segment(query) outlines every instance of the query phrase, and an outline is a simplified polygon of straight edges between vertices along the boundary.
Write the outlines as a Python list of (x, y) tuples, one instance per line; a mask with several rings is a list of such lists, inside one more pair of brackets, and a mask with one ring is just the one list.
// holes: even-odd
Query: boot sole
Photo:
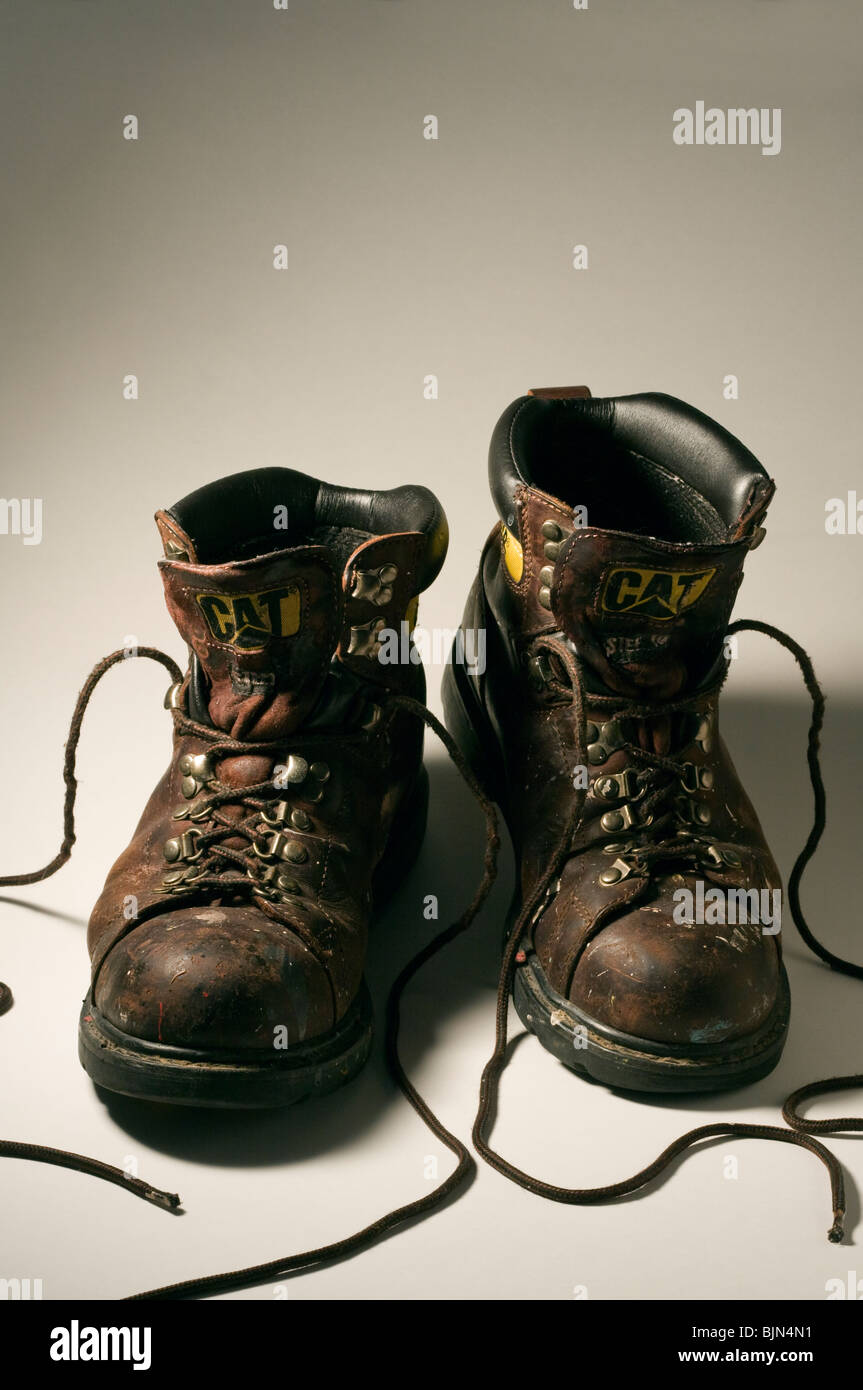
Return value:
[(712, 1045), (670, 1045), (627, 1035), (597, 1022), (551, 988), (535, 955), (529, 955), (527, 962), (516, 970), (513, 992), (515, 1007), (522, 1022), (558, 1060), (580, 1074), (613, 1088), (642, 1092), (667, 1093), (705, 1093), (746, 1086), (766, 1076), (779, 1062), (787, 1036), (790, 1008), (790, 992), (785, 968), (781, 967), (779, 996), (769, 1017), (755, 1034)]
[[(294, 1046), (274, 1056), (272, 1050), (242, 1055), (179, 1048), (140, 1040), (118, 1030), (99, 1013), (89, 992), (83, 1004), (79, 1025), (79, 1060), (94, 1084), (112, 1092), (138, 1099), (177, 1105), (237, 1109), (271, 1108), (290, 1105), (314, 1095), (325, 1095), (350, 1081), (364, 1066), (370, 1054), (373, 1035), (372, 1002), (365, 982), (347, 1013), (329, 1033)], [(428, 809), (428, 774), (422, 767), (407, 810), (398, 818), (373, 880), (373, 898), (377, 917), (413, 864), (423, 843)]]
[[(579, 1074), (614, 1088), (653, 1093), (706, 1093), (741, 1087), (765, 1077), (779, 1063), (787, 1035), (790, 1011), (790, 992), (785, 967), (781, 966), (778, 998), (767, 1020), (754, 1033), (727, 1042), (685, 1045), (665, 1044), (618, 1032), (589, 1017), (551, 988), (535, 954), (530, 954), (524, 964), (516, 967), (512, 997), (521, 1022), (559, 1060)], [(464, 668), (451, 659), (443, 674), (442, 696), (446, 724), (488, 796), (505, 808), (505, 779), (494, 731)], [(521, 906), (518, 889), (507, 913), (507, 936)]]

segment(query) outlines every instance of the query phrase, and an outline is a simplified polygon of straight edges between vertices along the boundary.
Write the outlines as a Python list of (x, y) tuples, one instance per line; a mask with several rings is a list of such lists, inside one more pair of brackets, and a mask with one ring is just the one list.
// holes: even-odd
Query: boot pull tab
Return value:
[(766, 528), (762, 526), (758, 526), (753, 530), (749, 544), (749, 550), (753, 551), (760, 546), (766, 535)]
[(565, 386), (563, 387), (552, 387), (530, 388), (527, 395), (539, 399), (560, 399), (591, 398), (590, 388), (586, 386)]

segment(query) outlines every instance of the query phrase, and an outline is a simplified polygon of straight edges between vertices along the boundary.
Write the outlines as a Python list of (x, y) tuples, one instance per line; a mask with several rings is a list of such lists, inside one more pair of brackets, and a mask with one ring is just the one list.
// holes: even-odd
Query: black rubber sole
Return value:
[[(120, 1032), (99, 1014), (89, 994), (83, 1005), (79, 1025), (79, 1060), (94, 1083), (106, 1090), (137, 1099), (184, 1106), (239, 1109), (270, 1108), (291, 1105), (314, 1095), (325, 1095), (352, 1080), (368, 1060), (373, 1038), (372, 1000), (364, 983), (354, 1004), (330, 1033), (280, 1052), (234, 1056), (213, 1051), (195, 1051), (146, 1042)], [(428, 775), (423, 767), (408, 806), (395, 824), (387, 848), (376, 870), (373, 893), (376, 914), (380, 912), (415, 861), (424, 839), (428, 806)]]
[(83, 1006), (79, 1025), (79, 1059), (95, 1085), (107, 1090), (138, 1099), (177, 1105), (222, 1108), (253, 1109), (290, 1105), (313, 1095), (324, 1095), (351, 1080), (367, 1061), (373, 1036), (371, 1000), (364, 985), (360, 996), (336, 1029), (322, 1039), (296, 1046), (279, 1055), (241, 1062), (233, 1058), (219, 1059), (216, 1054), (150, 1044), (121, 1033), (99, 1014), (88, 995)]
[[(787, 1035), (790, 1012), (790, 993), (785, 967), (781, 967), (780, 992), (774, 1010), (757, 1032), (732, 1042), (714, 1044), (668, 1045), (617, 1032), (588, 1017), (551, 988), (534, 954), (516, 967), (512, 996), (521, 1021), (555, 1057), (576, 1072), (611, 1087), (635, 1091), (673, 1094), (714, 1092), (746, 1086), (770, 1073), (780, 1060)], [(505, 779), (497, 741), (476, 692), (465, 670), (453, 660), (445, 669), (442, 688), (445, 723), (487, 794), (505, 809)], [(521, 905), (517, 893), (508, 912), (507, 934)]]

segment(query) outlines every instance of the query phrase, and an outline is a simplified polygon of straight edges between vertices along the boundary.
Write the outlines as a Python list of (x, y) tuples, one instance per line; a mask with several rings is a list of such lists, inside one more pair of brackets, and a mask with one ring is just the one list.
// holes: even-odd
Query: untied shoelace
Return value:
[[(587, 789), (576, 788), (570, 814), (545, 870), (515, 920), (506, 944), (498, 982), (494, 1049), (482, 1072), (472, 1140), (482, 1158), (504, 1176), (540, 1197), (572, 1205), (596, 1204), (626, 1196), (646, 1186), (679, 1156), (703, 1140), (724, 1136), (766, 1139), (803, 1147), (820, 1159), (830, 1175), (833, 1221), (827, 1236), (833, 1243), (843, 1240), (845, 1208), (844, 1179), (840, 1162), (814, 1135), (863, 1130), (863, 1116), (809, 1121), (798, 1112), (801, 1105), (823, 1094), (863, 1086), (863, 1074), (819, 1080), (800, 1087), (784, 1101), (782, 1115), (787, 1127), (725, 1121), (693, 1128), (673, 1141), (655, 1160), (628, 1179), (595, 1188), (562, 1188), (526, 1173), (498, 1154), (489, 1144), (500, 1079), (506, 1060), (509, 1001), (518, 952), (526, 929), (560, 871), (582, 819)], [(351, 1235), (321, 1247), (241, 1269), (178, 1282), (131, 1296), (133, 1300), (190, 1298), (218, 1294), (345, 1258), (366, 1248), (393, 1231), (439, 1208), (464, 1188), (476, 1165), (466, 1145), (444, 1125), (414, 1086), (401, 1063), (398, 1047), (401, 1003), (409, 982), (431, 958), (470, 926), (486, 900), (496, 876), (499, 839), (497, 811), (445, 727), (425, 705), (407, 696), (391, 695), (385, 704), (416, 716), (438, 736), (483, 811), (486, 822), (486, 843), (482, 878), (470, 904), (455, 922), (435, 936), (404, 966), (391, 987), (386, 1006), (385, 1055), (392, 1078), (426, 1126), (457, 1158), (456, 1168), (430, 1192), (387, 1213)], [(812, 703), (806, 758), (814, 797), (813, 825), (789, 877), (788, 894), (793, 920), (806, 945), (836, 971), (863, 979), (863, 967), (838, 957), (816, 939), (804, 918), (800, 901), (801, 877), (819, 842), (826, 822), (826, 801), (818, 754), (825, 701), (806, 650), (781, 630), (759, 621), (741, 620), (729, 626), (728, 635), (744, 631), (760, 632), (781, 644), (796, 660)], [(76, 755), (84, 714), (95, 688), (108, 670), (131, 655), (119, 650), (100, 660), (88, 677), (76, 703), (65, 750), (63, 840), (57, 854), (42, 870), (0, 878), (0, 886), (20, 886), (48, 879), (69, 859), (75, 841)], [(127, 1187), (132, 1193), (167, 1210), (178, 1211), (181, 1199), (100, 1161), (61, 1150), (18, 1141), (1, 1140), (0, 1156), (28, 1159), (71, 1168)], [(553, 650), (568, 676), (575, 721), (577, 761), (585, 761), (586, 725), (580, 664), (572, 651), (550, 637), (541, 641)], [(159, 662), (178, 684), (183, 673), (169, 655), (150, 647), (139, 647), (132, 655)], [(626, 717), (648, 718), (669, 710), (668, 704), (626, 705)], [(260, 751), (259, 745), (231, 742), (231, 752)], [(0, 1012), (12, 1002), (8, 988), (0, 985)], [(180, 709), (171, 709), (179, 728), (188, 722)], [(214, 732), (212, 741), (224, 743), (224, 737)]]

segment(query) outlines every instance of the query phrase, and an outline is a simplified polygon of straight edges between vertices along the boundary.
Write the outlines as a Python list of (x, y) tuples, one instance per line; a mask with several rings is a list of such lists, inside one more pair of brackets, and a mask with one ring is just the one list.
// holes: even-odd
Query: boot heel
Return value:
[(503, 803), (506, 781), (493, 731), (480, 700), (464, 667), (455, 659), (459, 642), (458, 636), (453, 645), (450, 661), (445, 668), (441, 687), (444, 721), (477, 780), (492, 800)]
[(429, 797), (429, 780), (427, 770), (422, 766), (413, 789), (396, 815), (387, 845), (374, 873), (372, 890), (375, 913), (379, 913), (387, 904), (406, 877), (418, 858), (424, 840), (427, 822)]

